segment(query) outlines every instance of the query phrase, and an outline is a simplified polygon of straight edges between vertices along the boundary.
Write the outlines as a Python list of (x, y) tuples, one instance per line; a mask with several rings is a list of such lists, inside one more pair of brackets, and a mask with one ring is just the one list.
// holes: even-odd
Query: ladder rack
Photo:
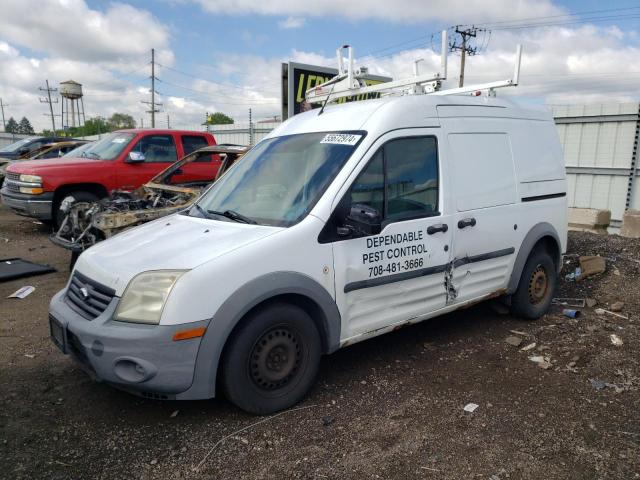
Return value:
[[(490, 96), (494, 96), (497, 88), (509, 87), (518, 85), (522, 51), (522, 46), (518, 44), (516, 52), (516, 61), (512, 78), (504, 80), (443, 90), (441, 82), (447, 78), (447, 32), (445, 29), (442, 33), (441, 64), (442, 73), (426, 74), (420, 75), (418, 71), (418, 59), (414, 65), (414, 76), (404, 79), (396, 80), (375, 85), (367, 85), (366, 80), (369, 72), (365, 66), (355, 71), (352, 47), (345, 45), (336, 50), (338, 65), (338, 75), (320, 85), (306, 91), (305, 97), (308, 103), (324, 103), (342, 98), (374, 93), (379, 93), (383, 95), (403, 95), (420, 94), (443, 95), (470, 94), (478, 95), (480, 91), (487, 90)], [(348, 58), (346, 68), (343, 53), (346, 48), (348, 52)]]

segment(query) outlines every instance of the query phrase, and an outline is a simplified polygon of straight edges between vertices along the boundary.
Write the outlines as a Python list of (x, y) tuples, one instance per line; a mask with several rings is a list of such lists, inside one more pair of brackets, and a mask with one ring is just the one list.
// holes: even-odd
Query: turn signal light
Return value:
[(34, 195), (43, 193), (43, 188), (20, 187), (19, 189), (20, 193), (27, 194), (32, 194)]
[(173, 335), (173, 341), (177, 341), (189, 339), (202, 337), (206, 331), (206, 327), (199, 327), (191, 329), (178, 331)]

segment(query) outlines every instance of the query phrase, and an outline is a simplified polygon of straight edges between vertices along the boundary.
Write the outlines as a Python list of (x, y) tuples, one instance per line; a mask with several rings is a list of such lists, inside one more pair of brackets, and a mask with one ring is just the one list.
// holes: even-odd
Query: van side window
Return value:
[(351, 208), (381, 219), (393, 221), (434, 215), (438, 210), (438, 167), (436, 138), (432, 137), (414, 137), (392, 140), (385, 144), (373, 157), (351, 187)]
[(177, 159), (177, 153), (174, 141), (173, 136), (169, 135), (147, 135), (139, 140), (139, 141), (132, 150), (144, 154), (146, 163), (174, 163)]
[(351, 195), (351, 208), (370, 209), (377, 212), (380, 217), (384, 209), (384, 183), (383, 152), (381, 148), (374, 156), (365, 169), (361, 172), (351, 188), (350, 197)]
[(437, 212), (438, 190), (438, 172), (436, 139), (432, 137), (394, 139), (383, 146), (386, 171), (386, 205), (385, 218), (392, 219), (430, 215)]

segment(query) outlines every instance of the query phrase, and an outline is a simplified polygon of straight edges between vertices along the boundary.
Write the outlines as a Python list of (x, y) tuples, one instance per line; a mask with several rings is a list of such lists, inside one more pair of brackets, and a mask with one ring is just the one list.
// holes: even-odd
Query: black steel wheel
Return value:
[(225, 348), (222, 366), (222, 383), (228, 399), (243, 410), (256, 414), (268, 414), (290, 407), (302, 399), (312, 385), (318, 369), (321, 352), (321, 341), (319, 333), (311, 317), (302, 309), (294, 305), (278, 303), (261, 308), (246, 318), (232, 335)]
[(558, 278), (555, 265), (549, 253), (543, 250), (537, 250), (532, 253), (525, 264), (521, 276), (517, 289), (511, 299), (511, 312), (516, 316), (527, 319), (537, 319), (546, 313), (550, 305), (558, 282)]

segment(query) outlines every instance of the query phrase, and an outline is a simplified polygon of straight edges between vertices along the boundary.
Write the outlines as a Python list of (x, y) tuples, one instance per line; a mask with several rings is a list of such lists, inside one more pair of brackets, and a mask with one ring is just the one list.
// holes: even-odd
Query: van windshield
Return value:
[(116, 133), (107, 134), (104, 138), (93, 143), (86, 149), (80, 152), (80, 157), (101, 160), (114, 160), (131, 141), (135, 137), (135, 133)]
[(259, 143), (242, 158), (205, 193), (189, 213), (195, 215), (213, 218), (277, 226), (291, 226), (306, 216), (364, 137), (366, 132), (320, 132), (284, 136), (267, 139)]

